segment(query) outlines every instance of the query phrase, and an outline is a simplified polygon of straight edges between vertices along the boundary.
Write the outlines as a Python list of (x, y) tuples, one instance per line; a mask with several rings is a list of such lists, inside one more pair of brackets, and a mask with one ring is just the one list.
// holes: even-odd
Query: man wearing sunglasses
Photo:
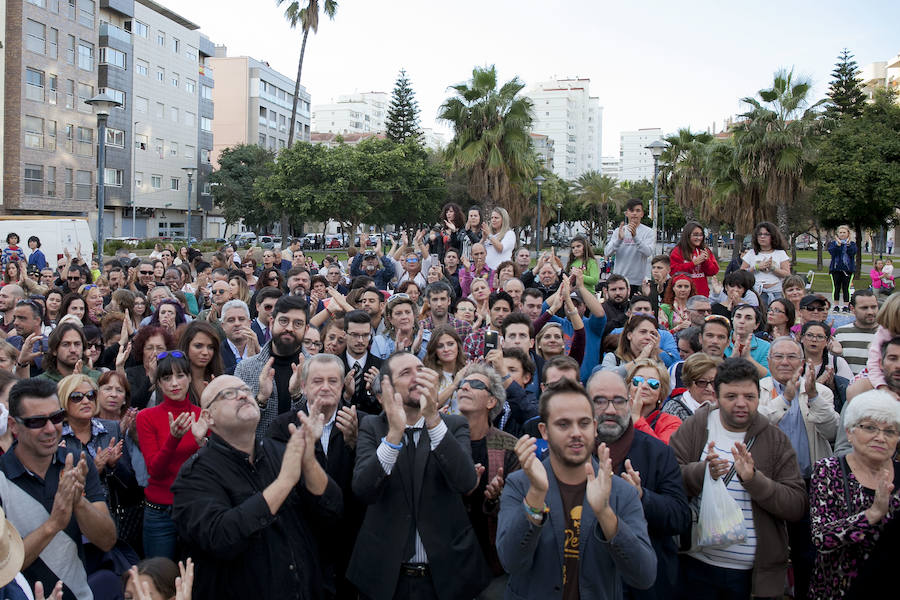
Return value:
[(143, 258), (137, 267), (137, 280), (133, 284), (134, 289), (146, 295), (155, 285), (155, 274), (153, 261)]
[[(649, 536), (657, 557), (656, 581), (646, 597), (661, 598), (674, 598), (676, 590), (678, 567), (678, 549), (672, 537), (689, 528), (691, 515), (682, 481), (681, 472), (673, 451), (667, 444), (648, 434), (635, 429), (632, 416), (633, 400), (629, 400), (625, 381), (615, 371), (598, 371), (588, 380), (587, 391), (591, 399), (597, 424), (597, 440), (609, 448), (613, 472), (618, 474), (637, 490), (647, 522)], [(642, 597), (641, 593), (630, 587), (625, 597)]]
[(0, 459), (0, 496), (8, 518), (19, 531), (29, 532), (25, 537), (25, 561), (21, 570), (31, 586), (41, 580), (45, 590), (51, 590), (59, 579), (64, 582), (63, 599), (88, 598), (92, 596), (84, 561), (83, 537), (103, 551), (110, 551), (116, 542), (116, 529), (105, 502), (105, 497), (93, 460), (83, 453), (79, 456), (59, 445), (65, 413), (60, 407), (55, 384), (38, 378), (18, 381), (9, 392), (10, 429), (18, 441)]

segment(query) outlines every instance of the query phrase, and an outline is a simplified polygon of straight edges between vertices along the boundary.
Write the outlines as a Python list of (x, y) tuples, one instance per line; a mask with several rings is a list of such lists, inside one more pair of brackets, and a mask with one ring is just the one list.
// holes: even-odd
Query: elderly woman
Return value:
[(819, 599), (877, 596), (891, 585), (893, 563), (900, 550), (900, 526), (897, 518), (900, 513), (900, 498), (896, 492), (900, 479), (900, 464), (894, 459), (900, 434), (900, 404), (890, 393), (874, 390), (857, 396), (844, 410), (844, 426), (853, 450), (845, 456), (826, 458), (815, 464), (811, 480), (810, 501), (813, 542), (818, 552), (809, 596)]
[(374, 337), (370, 351), (374, 355), (384, 359), (399, 350), (407, 350), (417, 355), (420, 359), (424, 359), (428, 343), (431, 337), (431, 331), (423, 328), (419, 325), (417, 316), (418, 306), (405, 294), (396, 294), (388, 300), (385, 319), (387, 327), (384, 333)]
[(670, 392), (670, 382), (667, 369), (662, 363), (646, 358), (638, 358), (632, 362), (627, 372), (626, 381), (629, 399), (632, 403), (632, 418), (634, 428), (668, 444), (671, 436), (681, 425), (682, 420), (674, 415), (662, 412), (660, 408)]
[(689, 356), (685, 361), (681, 372), (682, 380), (687, 387), (683, 393), (673, 397), (664, 403), (662, 410), (663, 413), (674, 415), (683, 421), (693, 415), (696, 410), (707, 403), (715, 407), (717, 400), (714, 383), (717, 366), (723, 361), (719, 358), (714, 358), (702, 352), (697, 352)]

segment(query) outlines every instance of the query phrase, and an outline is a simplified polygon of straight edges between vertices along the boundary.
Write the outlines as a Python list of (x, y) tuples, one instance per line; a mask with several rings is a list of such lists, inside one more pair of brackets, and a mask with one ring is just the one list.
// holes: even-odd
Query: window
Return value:
[(134, 177), (134, 184), (136, 189), (142, 189), (143, 185), (143, 173), (141, 172), (135, 172)]
[(58, 43), (59, 33), (56, 28), (49, 28), (48, 47), (48, 56), (55, 60), (58, 58)]
[(65, 198), (70, 200), (74, 199), (73, 178), (74, 174), (73, 169), (67, 168), (65, 170)]
[(276, 139), (274, 136), (270, 136), (269, 139), (269, 149), (271, 150), (275, 150), (276, 146)]
[(136, 96), (135, 99), (135, 107), (134, 107), (137, 112), (143, 113), (147, 113), (149, 110), (149, 101), (147, 98)]
[(94, 28), (95, 2), (92, 0), (78, 0), (78, 22), (87, 27)]
[(259, 109), (259, 124), (265, 126), (267, 122), (267, 110), (266, 108), (261, 106)]
[(104, 187), (123, 187), (124, 171), (120, 169), (104, 168)]
[(155, 106), (155, 116), (161, 119), (165, 117), (165, 107), (164, 103), (157, 102)]
[(50, 165), (47, 169), (47, 196), (54, 197), (56, 196), (56, 167)]
[(120, 106), (116, 108), (124, 109), (126, 104), (126, 97), (125, 92), (114, 88), (98, 88), (98, 94), (104, 94), (104, 93), (120, 103)]
[(57, 125), (56, 121), (47, 121), (47, 151), (55, 151), (57, 144)]
[(48, 87), (47, 100), (49, 104), (53, 105), (57, 105), (57, 97), (58, 79), (56, 75), (50, 74), (48, 77)]
[(181, 49), (181, 43), (179, 39), (175, 38), (173, 38), (173, 52), (177, 54), (180, 53)]
[(175, 177), (171, 177), (170, 180), (170, 190), (173, 191), (178, 191), (180, 187), (180, 178)]
[(287, 122), (286, 115), (282, 114), (280, 115), (279, 116), (279, 131), (282, 132), (286, 132), (287, 128)]
[(259, 135), (258, 145), (263, 148), (267, 147), (266, 146), (266, 141), (267, 137), (265, 134), (261, 133)]
[(185, 91), (193, 95), (196, 93), (196, 81), (188, 78), (186, 78), (185, 83)]
[(147, 135), (143, 134), (135, 134), (134, 137), (135, 149), (145, 151), (149, 146), (149, 140)]
[(201, 149), (200, 154), (200, 159), (202, 163), (208, 164), (210, 163), (209, 150), (204, 148), (205, 149)]
[(162, 175), (154, 174), (151, 177), (151, 187), (156, 190), (162, 189), (161, 188)]
[(66, 84), (66, 109), (74, 109), (75, 87), (75, 83), (73, 80), (69, 79)]
[(90, 200), (92, 197), (91, 189), (92, 189), (92, 171), (86, 171), (78, 170), (76, 173), (76, 198), (79, 200)]
[(164, 140), (161, 138), (155, 138), (155, 147), (157, 155), (160, 159), (164, 158)]
[(65, 129), (65, 150), (71, 154), (75, 153), (74, 152), (74, 132), (75, 128), (73, 124), (66, 124)]
[(177, 123), (179, 122), (179, 109), (176, 107), (170, 107), (170, 118), (172, 122)]
[(66, 51), (66, 60), (68, 64), (75, 64), (76, 46), (76, 39), (73, 35), (68, 35), (68, 41)]
[(26, 0), (30, 3), (41, 8), (46, 8), (45, 1), (46, 0)]
[(285, 140), (281, 139), (279, 139), (279, 148), (280, 150), (285, 148), (286, 147), (286, 143)]
[(32, 100), (43, 102), (44, 100), (44, 73), (30, 68), (26, 68), (26, 98)]
[(200, 117), (200, 130), (210, 132), (212, 131), (211, 126), (212, 122), (210, 118), (206, 117)]
[(149, 38), (149, 29), (147, 25), (139, 21), (132, 21), (132, 33), (145, 38)]
[(68, 18), (74, 21), (76, 18), (76, 0), (68, 0)]
[(211, 194), (211, 184), (209, 181), (205, 181), (202, 186), (202, 189), (201, 194), (206, 195), (208, 195), (207, 196)]
[(212, 87), (205, 85), (201, 85), (201, 98), (209, 100), (212, 100)]
[(24, 191), (25, 195), (34, 196), (43, 196), (43, 169), (42, 165), (26, 164), (24, 166), (25, 171), (24, 180)]
[(158, 30), (157, 35), (157, 44), (160, 46), (164, 47), (166, 42), (166, 37), (164, 32)]
[(93, 97), (93, 86), (78, 82), (78, 102), (76, 107), (79, 112), (90, 113), (92, 112), (92, 107), (84, 102)]
[(196, 122), (196, 114), (188, 111), (185, 111), (185, 125), (191, 127), (195, 126)]
[(179, 156), (178, 155), (179, 147), (179, 143), (172, 141), (174, 142), (170, 142), (169, 151), (170, 156), (175, 157)]
[(195, 157), (195, 147), (191, 146), (185, 146), (184, 153), (184, 155), (185, 159), (194, 161)]
[(36, 21), (27, 18), (25, 27), (26, 35), (25, 45), (26, 49), (36, 53), (42, 54), (46, 54), (46, 29), (45, 25)]
[(81, 127), (77, 127), (77, 143), (76, 154), (82, 156), (93, 156), (93, 131), (91, 128)]
[(99, 57), (100, 64), (105, 64), (117, 67), (122, 69), (126, 69), (126, 57), (125, 53), (115, 49), (107, 47), (101, 47)]
[(43, 130), (44, 120), (38, 117), (26, 115), (24, 120), (25, 140), (25, 147), (35, 149), (43, 149), (44, 145), (44, 135)]
[(178, 88), (180, 84), (180, 77), (178, 73), (177, 73), (172, 72), (170, 76), (170, 83), (173, 87)]
[(149, 62), (139, 59), (137, 59), (135, 63), (135, 69), (138, 74), (144, 76), (148, 76), (149, 72)]
[(106, 145), (113, 147), (124, 148), (125, 144), (125, 131), (112, 128), (106, 128)]
[(165, 70), (162, 66), (158, 66), (156, 71), (156, 75), (157, 81), (161, 83), (165, 81)]
[(277, 129), (277, 119), (278, 115), (274, 110), (269, 110), (269, 117), (268, 126), (273, 129)]
[(93, 71), (94, 61), (94, 48), (92, 44), (83, 40), (79, 40), (78, 49), (78, 67), (84, 70)]

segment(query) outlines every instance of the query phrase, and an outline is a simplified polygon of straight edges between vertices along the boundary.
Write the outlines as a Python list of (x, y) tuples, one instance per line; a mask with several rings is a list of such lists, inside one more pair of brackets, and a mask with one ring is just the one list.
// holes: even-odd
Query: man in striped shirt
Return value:
[(878, 327), (875, 319), (878, 309), (878, 304), (874, 292), (869, 289), (854, 292), (851, 301), (852, 311), (855, 317), (854, 322), (838, 327), (835, 331), (834, 339), (843, 347), (843, 357), (847, 362), (854, 375), (859, 374), (866, 366), (869, 348)]

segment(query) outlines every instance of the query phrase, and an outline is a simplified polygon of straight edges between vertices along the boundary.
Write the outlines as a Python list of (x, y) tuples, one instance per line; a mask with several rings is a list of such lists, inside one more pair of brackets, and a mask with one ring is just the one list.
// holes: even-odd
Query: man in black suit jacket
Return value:
[(242, 360), (258, 354), (260, 349), (256, 334), (252, 329), (249, 309), (246, 303), (240, 300), (229, 300), (222, 309), (221, 325), (225, 334), (220, 346), (220, 352), (223, 363), (224, 373), (230, 375), (234, 374), (237, 364)]
[(369, 382), (375, 380), (382, 365), (382, 359), (370, 353), (369, 349), (372, 337), (371, 319), (368, 313), (362, 310), (355, 310), (346, 314), (344, 320), (344, 329), (347, 334), (346, 341), (346, 350), (340, 357), (344, 364), (345, 372), (354, 374), (355, 388), (350, 402), (364, 413), (376, 415), (381, 412), (381, 406), (370, 389)]
[(355, 598), (358, 592), (344, 577), (353, 547), (366, 508), (352, 495), (352, 480), (355, 461), (358, 430), (357, 409), (342, 400), (344, 384), (344, 366), (336, 356), (329, 354), (317, 354), (306, 360), (300, 374), (303, 399), (297, 407), (280, 415), (269, 428), (268, 437), (287, 443), (291, 435), (289, 425), (302, 426), (297, 412), (315, 415), (324, 414), (322, 438), (316, 442), (315, 453), (317, 461), (341, 489), (344, 500), (344, 513), (336, 529), (330, 524), (326, 527), (314, 528), (322, 550), (321, 559), (325, 589), (329, 598)]
[(403, 598), (450, 600), (475, 597), (488, 585), (491, 576), (462, 501), (462, 495), (476, 487), (477, 479), (470, 448), (468, 424), (464, 417), (438, 414), (437, 407), (439, 374), (424, 367), (416, 355), (400, 351), (384, 361), (376, 387), (384, 409), (382, 415), (365, 417), (360, 427), (352, 490), (368, 507), (351, 559), (347, 575), (364, 596), (376, 600)]

